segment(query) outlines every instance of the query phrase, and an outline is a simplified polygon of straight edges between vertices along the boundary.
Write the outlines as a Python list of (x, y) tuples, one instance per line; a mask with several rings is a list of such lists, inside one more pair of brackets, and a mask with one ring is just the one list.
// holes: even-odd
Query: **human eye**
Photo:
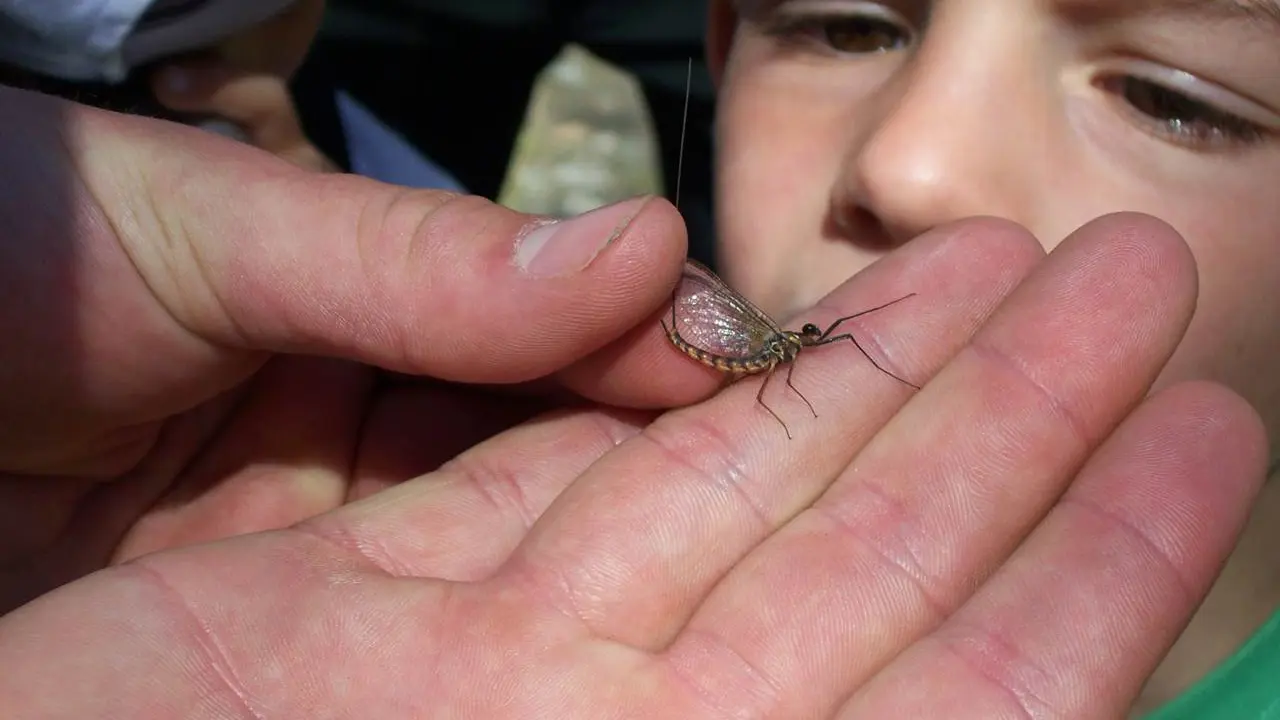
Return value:
[(794, 0), (779, 4), (762, 23), (766, 34), (783, 41), (842, 55), (857, 55), (888, 52), (908, 47), (916, 39), (909, 24), (902, 16), (879, 3), (863, 2), (841, 2), (830, 0)]
[(1150, 66), (1144, 63), (1140, 72), (1118, 72), (1104, 76), (1097, 82), (1101, 88), (1115, 97), (1144, 129), (1161, 138), (1194, 150), (1224, 150), (1258, 143), (1274, 135), (1275, 120), (1268, 122), (1274, 114), (1254, 102), (1185, 72)]

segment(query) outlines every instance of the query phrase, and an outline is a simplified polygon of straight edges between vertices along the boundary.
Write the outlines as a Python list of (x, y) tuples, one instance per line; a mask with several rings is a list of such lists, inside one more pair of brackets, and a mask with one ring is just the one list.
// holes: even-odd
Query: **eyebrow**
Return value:
[(1188, 10), (1199, 10), (1208, 15), (1227, 18), (1245, 18), (1280, 25), (1280, 0), (1176, 0), (1172, 4)]
[(1148, 15), (1180, 15), (1186, 17), (1197, 17), (1212, 21), (1245, 22), (1266, 25), (1280, 30), (1280, 0), (1057, 0), (1057, 7), (1071, 16), (1101, 20), (1119, 15), (1129, 16)]

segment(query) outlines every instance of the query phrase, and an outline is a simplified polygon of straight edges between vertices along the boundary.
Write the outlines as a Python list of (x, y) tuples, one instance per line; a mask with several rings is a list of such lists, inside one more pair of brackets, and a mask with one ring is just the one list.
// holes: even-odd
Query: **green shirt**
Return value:
[(1144, 720), (1280, 720), (1280, 610), (1278, 610), (1238, 651), (1187, 691), (1164, 706), (1145, 716)]

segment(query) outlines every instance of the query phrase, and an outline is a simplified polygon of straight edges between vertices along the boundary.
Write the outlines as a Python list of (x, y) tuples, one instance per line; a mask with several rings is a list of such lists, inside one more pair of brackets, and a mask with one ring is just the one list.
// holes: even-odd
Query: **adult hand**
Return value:
[(679, 275), (685, 250), (679, 215), (664, 201), (633, 201), (553, 226), (478, 198), (388, 186), (355, 177), (310, 174), (252, 148), (189, 128), (98, 111), (0, 87), (0, 166), (6, 176), (0, 206), (0, 495), (0, 613), (106, 563), (155, 549), (289, 524), (436, 467), (459, 451), (539, 410), (535, 400), (382, 379), (372, 367), (459, 383), (510, 385), (543, 378), (543, 387), (616, 404), (657, 407), (695, 398), (696, 382), (682, 388), (626, 373), (626, 358), (681, 367), (684, 361), (652, 347), (628, 353), (628, 331), (661, 311)]
[[(803, 320), (821, 322), (916, 290), (920, 296), (862, 320), (854, 330), (865, 347), (896, 373), (928, 384), (916, 394), (877, 371), (852, 347), (834, 346), (802, 353), (794, 382), (817, 409), (817, 419), (779, 382), (766, 399), (792, 427), (792, 441), (756, 402), (757, 378), (647, 424), (603, 409), (564, 411), (492, 437), (442, 469), (283, 530), (152, 554), (65, 586), (0, 620), (0, 696), (34, 716), (314, 717), (655, 718), (1109, 717), (1121, 714), (1205, 592), (1238, 531), (1263, 472), (1265, 438), (1259, 419), (1238, 397), (1217, 386), (1189, 383), (1144, 396), (1184, 330), (1195, 302), (1195, 264), (1175, 232), (1147, 218), (1115, 215), (1085, 227), (1042, 262), (1036, 241), (1002, 222), (975, 221), (931, 231), (850, 281)], [(633, 355), (665, 342), (656, 316), (635, 338)], [(715, 381), (688, 362), (665, 378), (673, 385)]]

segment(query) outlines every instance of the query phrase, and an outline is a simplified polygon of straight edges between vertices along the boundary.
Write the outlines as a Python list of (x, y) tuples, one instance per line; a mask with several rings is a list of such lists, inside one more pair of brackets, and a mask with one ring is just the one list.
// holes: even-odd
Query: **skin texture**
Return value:
[[(829, 347), (804, 355), (795, 377), (820, 416), (782, 395), (772, 402), (794, 422), (791, 441), (755, 402), (756, 377), (714, 394), (720, 378), (668, 346), (660, 324), (685, 251), (678, 215), (660, 199), (579, 218), (524, 272), (530, 218), (483, 201), (304, 171), (266, 153), (186, 128), (116, 116), (22, 93), (0, 91), (2, 138), (0, 165), (25, 174), (0, 203), (0, 328), (11, 347), (0, 377), (0, 480), (6, 613), (0, 620), (0, 700), (21, 717), (584, 717), (1101, 717), (1122, 713), (1211, 584), (1261, 483), (1266, 453), (1262, 421), (1238, 395), (1215, 383), (1183, 383), (1145, 397), (1189, 323), (1198, 287), (1194, 258), (1175, 230), (1145, 215), (1115, 215), (1087, 224), (1047, 257), (1030, 233), (1003, 220), (977, 219), (933, 229), (836, 289), (803, 318), (818, 324), (923, 286), (930, 294), (849, 328), (891, 369), (925, 386), (918, 394), (883, 376), (851, 348)], [(589, 259), (585, 269), (548, 274), (547, 258)], [(423, 379), (386, 380), (370, 365)], [(541, 403), (559, 408), (517, 425)], [(564, 404), (566, 393), (604, 403)], [(708, 400), (660, 415), (652, 410)]]
[[(1274, 188), (1280, 168), (1280, 89), (1274, 69), (1280, 65), (1280, 26), (1259, 14), (1209, 14), (1209, 3), (985, 0), (864, 3), (831, 0), (760, 2), (712, 1), (708, 59), (719, 84), (717, 222), (722, 273), (728, 282), (769, 312), (787, 315), (814, 302), (856, 273), (931, 229), (977, 214), (1005, 218), (1028, 228), (1049, 252), (1094, 216), (1137, 210), (1166, 220), (1184, 236), (1198, 264), (1199, 294), (1188, 332), (1153, 387), (1194, 379), (1225, 383), (1252, 403), (1265, 420), (1273, 446), (1280, 434), (1280, 263), (1276, 230), (1280, 223)], [(1280, 575), (1275, 572), (1274, 548), (1280, 540), (1280, 483), (1270, 483), (1231, 566), (1182, 642), (1152, 682), (1142, 706), (1149, 707), (1175, 695), (1232, 652), (1280, 603)], [(1158, 88), (1155, 98), (1122, 83), (1126, 78), (1148, 81)]]
[[(689, 385), (636, 392), (613, 377), (627, 363), (591, 353), (623, 337), (667, 298), (678, 275), (684, 246), (678, 217), (669, 205), (651, 201), (589, 264), (589, 272), (535, 280), (513, 265), (513, 239), (537, 222), (479, 199), (390, 187), (349, 176), (312, 175), (253, 149), (189, 128), (104, 113), (6, 89), (2, 123), (25, 142), (6, 144), (0, 154), (6, 167), (24, 168), (30, 182), (4, 198), (6, 284), (0, 326), (15, 346), (29, 350), (4, 363), (1, 453), (4, 470), (68, 481), (8, 487), (17, 496), (3, 525), (8, 549), (40, 550), (58, 559), (34, 573), (56, 581), (103, 561), (137, 513), (158, 501), (180, 470), (185, 478), (175, 507), (155, 507), (166, 529), (189, 540), (291, 522), (343, 502), (353, 463), (438, 462), (541, 406), (533, 388), (511, 398), (377, 376), (360, 362), (447, 381), (509, 386), (541, 378), (544, 395), (558, 388), (617, 404), (660, 405), (695, 397)], [(561, 256), (596, 252), (637, 204), (617, 217), (588, 219), (591, 233), (572, 235)], [(479, 399), (493, 411), (464, 422), (406, 407), (399, 393), (461, 406)], [(104, 507), (91, 538), (66, 537), (66, 547), (47, 547), (53, 528), (89, 532), (71, 510), (79, 502)], [(387, 457), (360, 458), (353, 440), (366, 424), (384, 428)], [(298, 478), (274, 469), (320, 447), (326, 456)], [(47, 588), (43, 577), (34, 584), (6, 582), (7, 609)], [(404, 448), (394, 438), (401, 422), (429, 431), (432, 443)], [(160, 542), (129, 537), (120, 552), (133, 555)], [(201, 499), (208, 519), (196, 524), (181, 511)], [(200, 448), (217, 437), (230, 457), (205, 457)], [(23, 497), (43, 507), (38, 518), (20, 507)], [(277, 352), (308, 353), (325, 358), (273, 357)], [(246, 416), (243, 426), (226, 427), (231, 415)], [(650, 352), (676, 368), (682, 361)], [(368, 418), (369, 403), (387, 405)], [(102, 482), (126, 472), (129, 482)], [(229, 473), (244, 480), (219, 483)]]

